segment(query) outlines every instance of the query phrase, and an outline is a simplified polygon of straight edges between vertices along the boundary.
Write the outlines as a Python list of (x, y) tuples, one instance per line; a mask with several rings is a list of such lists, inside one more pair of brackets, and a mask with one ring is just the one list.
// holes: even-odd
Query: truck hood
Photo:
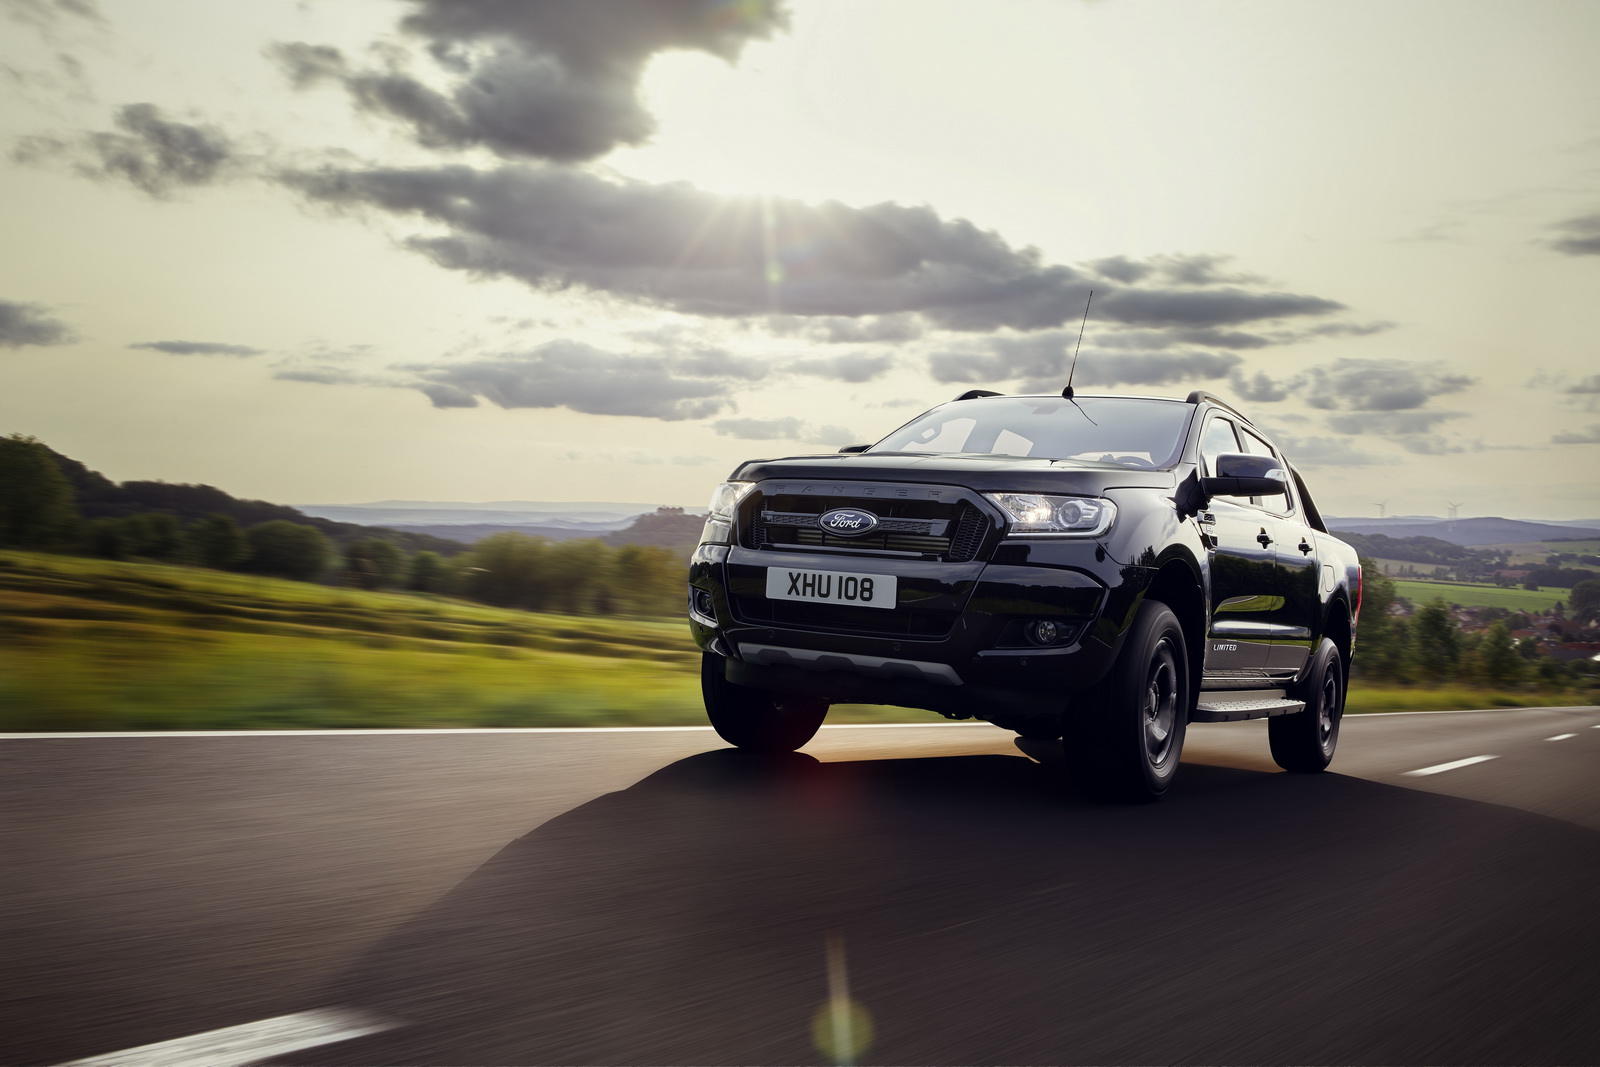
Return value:
[(824, 482), (829, 480), (906, 482), (961, 486), (978, 491), (1007, 491), (1091, 495), (1118, 488), (1173, 489), (1177, 480), (1173, 470), (1138, 470), (1116, 465), (1005, 456), (896, 453), (849, 453), (746, 461), (732, 473), (731, 480), (754, 481), (776, 479)]

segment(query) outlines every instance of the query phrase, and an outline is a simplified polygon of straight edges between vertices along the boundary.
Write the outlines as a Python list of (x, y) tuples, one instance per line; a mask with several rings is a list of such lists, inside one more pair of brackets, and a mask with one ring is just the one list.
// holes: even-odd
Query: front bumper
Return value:
[[(711, 613), (690, 610), (690, 626), (698, 646), (722, 658), (727, 679), (738, 684), (816, 695), (835, 703), (876, 703), (926, 708), (957, 717), (993, 717), (1025, 713), (1095, 685), (1109, 668), (1120, 645), (1122, 625), (1148, 578), (1144, 569), (1117, 566), (1093, 541), (1004, 542), (989, 561), (958, 563), (702, 545), (691, 558), (691, 602), (697, 589), (709, 594)], [(899, 590), (895, 614), (861, 608), (809, 613), (764, 598), (767, 566), (894, 574)], [(1054, 619), (1073, 634), (1067, 643), (1049, 647), (1004, 647), (1018, 620)]]

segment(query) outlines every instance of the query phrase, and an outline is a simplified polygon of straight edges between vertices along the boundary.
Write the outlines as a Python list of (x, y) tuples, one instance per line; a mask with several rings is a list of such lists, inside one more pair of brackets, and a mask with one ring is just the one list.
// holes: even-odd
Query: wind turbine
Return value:
[(1447, 505), (1449, 513), (1449, 519), (1453, 522), (1457, 519), (1459, 510), (1462, 504), (1449, 502), (1447, 500)]
[(1375, 506), (1379, 508), (1380, 515), (1379, 516), (1380, 519), (1384, 518), (1386, 514), (1386, 508), (1387, 500), (1380, 502), (1375, 502)]

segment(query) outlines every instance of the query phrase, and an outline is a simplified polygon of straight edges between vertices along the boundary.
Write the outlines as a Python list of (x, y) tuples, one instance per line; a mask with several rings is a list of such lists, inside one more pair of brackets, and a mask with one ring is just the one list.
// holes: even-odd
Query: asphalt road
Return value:
[[(835, 935), (851, 993), (873, 1026), (865, 1063), (1600, 1063), (1600, 708), (1349, 718), (1332, 773), (1307, 778), (1276, 772), (1261, 723), (1192, 727), (1179, 780), (1163, 803), (1126, 809), (1077, 801), (994, 727), (830, 728), (795, 758), (756, 766), (703, 731), (0, 739), (0, 1064), (56, 1063), (322, 1007), (354, 1008), (395, 1028), (286, 1056), (281, 1063), (824, 1063), (811, 1027), (830, 995), (825, 943)], [(1496, 758), (1423, 776), (1407, 773), (1479, 756)]]

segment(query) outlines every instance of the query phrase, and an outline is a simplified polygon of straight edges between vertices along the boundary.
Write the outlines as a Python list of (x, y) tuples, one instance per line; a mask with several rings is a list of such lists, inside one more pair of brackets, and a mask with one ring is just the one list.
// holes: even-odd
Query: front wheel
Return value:
[(1192, 702), (1186, 643), (1179, 621), (1167, 605), (1148, 599), (1140, 607), (1119, 655), (1107, 676), (1070, 710), (1062, 751), (1070, 773), (1088, 795), (1099, 798), (1129, 801), (1151, 801), (1163, 795), (1178, 768)]
[(753, 752), (769, 754), (795, 751), (812, 739), (824, 721), (829, 705), (820, 699), (795, 697), (728, 682), (724, 676), (722, 658), (711, 653), (703, 653), (701, 676), (703, 699), (710, 723), (721, 738), (737, 748)]
[(1319, 773), (1328, 766), (1336, 748), (1346, 693), (1342, 658), (1336, 645), (1329, 639), (1323, 638), (1316, 652), (1306, 679), (1293, 693), (1294, 699), (1305, 701), (1305, 711), (1269, 719), (1269, 742), (1274, 761), (1285, 770), (1297, 773)]

